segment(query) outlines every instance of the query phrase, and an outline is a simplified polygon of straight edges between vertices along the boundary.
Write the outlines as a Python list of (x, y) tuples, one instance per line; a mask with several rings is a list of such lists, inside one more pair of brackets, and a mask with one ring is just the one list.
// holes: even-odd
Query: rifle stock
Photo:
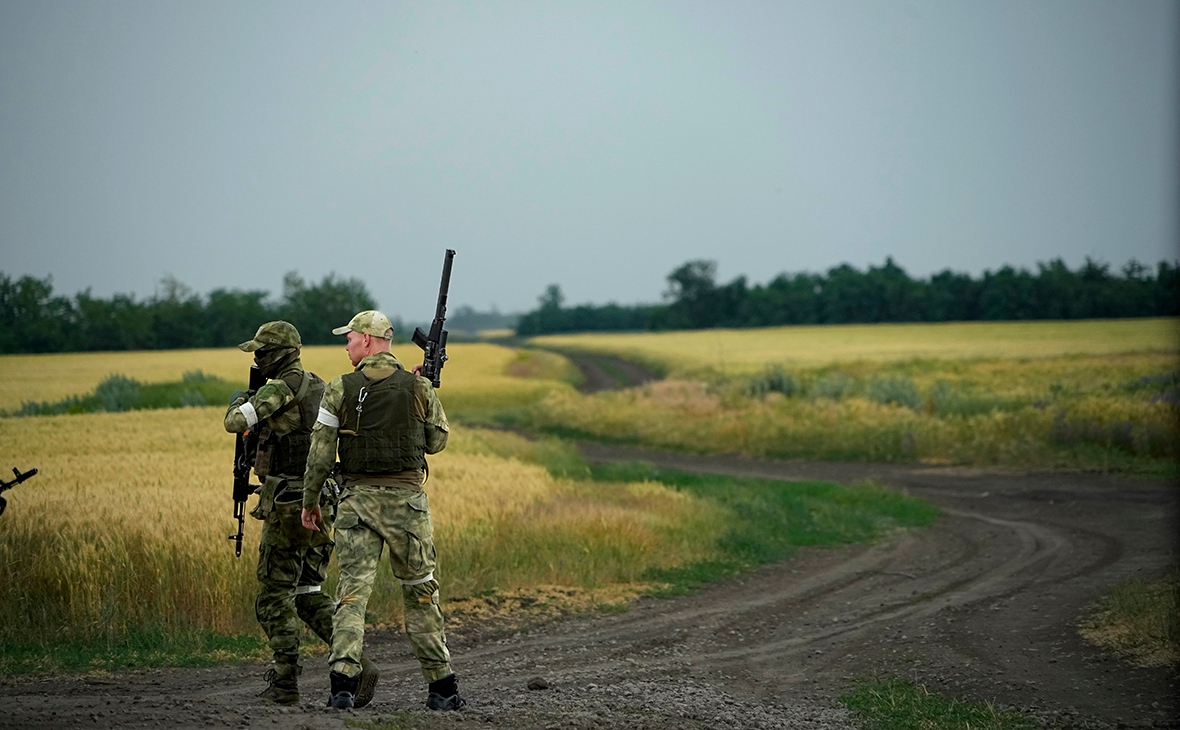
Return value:
[[(237, 435), (233, 468), (233, 515), (239, 524), (237, 533), (229, 535), (228, 540), (235, 542), (235, 556), (240, 558), (244, 534), (245, 508), (246, 502), (257, 486), (250, 484), (250, 471), (254, 463), (257, 450), (257, 434), (251, 429)], [(248, 393), (253, 396), (266, 381), (258, 366), (251, 366)]]
[(429, 334), (416, 327), (411, 340), (424, 351), (424, 360), (421, 374), (431, 381), (434, 388), (441, 388), (441, 371), (448, 358), (446, 352), (447, 331), (443, 329), (446, 316), (446, 306), (453, 259), (456, 251), (447, 248), (445, 253), (443, 270), (436, 310)]

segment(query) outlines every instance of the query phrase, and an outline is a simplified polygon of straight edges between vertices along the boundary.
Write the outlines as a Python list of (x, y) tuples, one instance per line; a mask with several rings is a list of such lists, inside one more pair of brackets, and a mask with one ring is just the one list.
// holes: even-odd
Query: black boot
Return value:
[(426, 705), (428, 709), (441, 711), (458, 710), (466, 705), (466, 701), (459, 695), (456, 676), (452, 674), (429, 684), (427, 701)]
[(303, 667), (277, 663), (265, 673), (265, 679), (268, 683), (268, 687), (259, 694), (261, 698), (283, 705), (289, 705), (298, 703), (300, 697), (297, 682)]
[(354, 700), (357, 694), (360, 683), (360, 675), (353, 677), (349, 677), (339, 672), (331, 671), (330, 675), (331, 693), (328, 706), (341, 709), (354, 708)]
[(373, 698), (379, 677), (379, 671), (375, 664), (362, 655), (361, 662), (362, 671), (358, 677), (359, 682), (357, 692), (354, 698), (354, 705), (357, 709), (366, 706)]

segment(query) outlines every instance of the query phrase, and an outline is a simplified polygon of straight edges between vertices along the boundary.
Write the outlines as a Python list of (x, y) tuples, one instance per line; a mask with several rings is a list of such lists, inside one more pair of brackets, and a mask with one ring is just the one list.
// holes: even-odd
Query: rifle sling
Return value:
[[(302, 379), (293, 399), (272, 413), (268, 418), (274, 418), (286, 412), (299, 403), (306, 395), (310, 385), (311, 377), (307, 370), (302, 370)], [(286, 384), (290, 387), (289, 383)]]

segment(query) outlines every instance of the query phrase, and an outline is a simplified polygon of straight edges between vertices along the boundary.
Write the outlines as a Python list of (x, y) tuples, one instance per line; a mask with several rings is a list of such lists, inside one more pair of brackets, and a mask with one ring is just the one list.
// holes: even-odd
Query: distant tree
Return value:
[(198, 347), (209, 347), (212, 343), (202, 301), (193, 291), (170, 274), (160, 282), (161, 290), (150, 303), (153, 337), (152, 347), (160, 349), (178, 349)]
[(0, 273), (0, 353), (37, 352), (54, 352), (69, 348), (69, 341), (75, 334), (75, 315), (67, 298), (53, 296), (52, 278), (38, 279), (25, 275), (15, 282), (5, 274)]
[(115, 294), (109, 301), (92, 297), (88, 289), (75, 296), (75, 304), (78, 316), (78, 339), (75, 348), (86, 351), (117, 351), (143, 349), (154, 349), (156, 345), (153, 332), (151, 312), (147, 304), (136, 302), (133, 296), (125, 294)]
[(511, 329), (516, 326), (519, 315), (502, 315), (494, 305), (490, 312), (480, 312), (468, 305), (462, 305), (452, 313), (448, 312), (447, 327), (453, 337), (460, 333), (465, 333), (473, 335), (479, 332), (488, 330)]
[(517, 327), (517, 333), (524, 336), (565, 331), (562, 310), (564, 298), (558, 284), (550, 284), (538, 299), (538, 309), (521, 317)]
[(1156, 285), (1154, 289), (1154, 311), (1157, 316), (1180, 316), (1180, 268), (1174, 263), (1161, 262), (1157, 267)]
[(376, 304), (363, 282), (355, 278), (341, 279), (333, 272), (326, 275), (319, 285), (309, 286), (296, 272), (292, 271), (284, 275), (282, 301), (279, 308), (280, 317), (294, 325), (299, 330), (303, 344), (333, 344), (339, 341), (331, 333), (332, 329), (347, 323), (358, 312), (376, 308)]
[(664, 295), (665, 299), (671, 302), (670, 309), (674, 318), (683, 321), (686, 326), (693, 328), (705, 328), (717, 320), (717, 314), (714, 310), (719, 303), (714, 280), (716, 269), (716, 261), (696, 260), (685, 263), (667, 276), (668, 287)]
[(748, 290), (741, 307), (740, 318), (747, 326), (767, 326), (791, 324), (813, 324), (819, 321), (819, 293), (822, 289), (823, 278), (817, 274), (801, 273), (795, 275), (779, 274), (765, 286), (757, 285)]
[(851, 323), (875, 321), (874, 303), (863, 274), (848, 263), (829, 269), (826, 282), (822, 285), (819, 299), (820, 311), (820, 322), (825, 323)]
[(947, 269), (932, 276), (926, 290), (924, 319), (928, 321), (971, 321), (979, 318), (979, 301), (980, 283), (975, 281), (967, 274), (953, 272)]
[(267, 303), (268, 293), (260, 290), (246, 291), (216, 289), (209, 294), (205, 310), (206, 329), (212, 347), (226, 347), (235, 345), (251, 338), (261, 324), (278, 318), (277, 308)]
[(980, 307), (981, 319), (996, 321), (1009, 320), (1025, 320), (1043, 318), (1039, 315), (1035, 293), (1035, 283), (1030, 273), (1025, 269), (1016, 270), (1009, 266), (1004, 266), (994, 274), (989, 271), (984, 272), (980, 296)]
[(543, 310), (556, 311), (561, 309), (564, 302), (564, 296), (561, 291), (560, 286), (556, 284), (551, 284), (546, 289), (539, 299), (540, 308)]
[(1151, 316), (1153, 312), (1153, 295), (1154, 283), (1152, 279), (1152, 269), (1132, 258), (1121, 268), (1122, 279), (1119, 286), (1120, 316), (1129, 317)]
[(923, 303), (924, 287), (913, 281), (904, 270), (895, 263), (891, 257), (887, 257), (883, 267), (870, 266), (865, 276), (866, 297), (873, 312), (871, 322), (897, 322), (918, 321), (923, 319)]

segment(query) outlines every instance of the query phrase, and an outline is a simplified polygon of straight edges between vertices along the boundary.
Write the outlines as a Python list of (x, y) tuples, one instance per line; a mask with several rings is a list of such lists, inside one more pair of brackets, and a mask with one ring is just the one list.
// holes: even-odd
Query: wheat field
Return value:
[(733, 330), (719, 329), (678, 332), (551, 335), (531, 338), (528, 343), (541, 347), (613, 354), (645, 363), (672, 377), (692, 377), (710, 373), (737, 375), (753, 373), (772, 363), (792, 368), (813, 368), (862, 362), (887, 363), (920, 360), (1028, 360), (1074, 356), (1104, 356), (1126, 354), (1175, 354), (1180, 350), (1180, 323), (1173, 318), (1045, 322), (991, 322), (797, 326)]
[(625, 391), (586, 395), (553, 391), (529, 409), (529, 426), (543, 431), (698, 453), (738, 452), (759, 457), (901, 461), (1017, 468), (1090, 469), (1170, 474), (1180, 453), (1177, 400), (1180, 396), (1180, 339), (1175, 319), (1093, 321), (819, 326), (665, 333), (595, 334), (531, 338), (532, 345), (619, 355), (644, 362), (669, 378)]
[[(198, 371), (245, 387), (253, 357), (234, 348), (165, 351), (74, 353), (28, 355), (0, 355), (0, 411), (15, 411), (25, 402), (55, 401), (93, 391), (99, 383), (116, 373), (145, 383), (181, 381), (185, 372)], [(449, 360), (443, 371), (443, 391), (455, 407), (535, 397), (576, 378), (576, 370), (566, 361), (552, 354), (517, 351), (489, 344), (448, 344)], [(301, 356), (305, 367), (326, 380), (353, 370), (342, 345), (304, 347)], [(409, 343), (394, 346), (393, 352), (407, 368), (421, 362), (421, 350)]]
[[(116, 640), (130, 630), (254, 632), (255, 565), (260, 523), (248, 517), (242, 558), (236, 559), (227, 536), (236, 530), (230, 495), (234, 439), (222, 429), (222, 408), (182, 409), (0, 419), (0, 466), (38, 467), (40, 474), (6, 493), (10, 505), (0, 520), (0, 603), (7, 611), (0, 638), (12, 640)], [(458, 429), (446, 451), (432, 458), (428, 490), (438, 534), (441, 579), (448, 599), (491, 589), (509, 590), (543, 584), (589, 588), (637, 583), (645, 569), (700, 558), (698, 543), (684, 539), (685, 529), (702, 536), (717, 531), (718, 516), (696, 501), (655, 484), (601, 485), (554, 478), (542, 466), (494, 454), (538, 448), (515, 436)], [(369, 609), (379, 622), (399, 622), (401, 592), (376, 591)], [(383, 583), (396, 586), (385, 565)], [(546, 560), (533, 557), (542, 544)]]

